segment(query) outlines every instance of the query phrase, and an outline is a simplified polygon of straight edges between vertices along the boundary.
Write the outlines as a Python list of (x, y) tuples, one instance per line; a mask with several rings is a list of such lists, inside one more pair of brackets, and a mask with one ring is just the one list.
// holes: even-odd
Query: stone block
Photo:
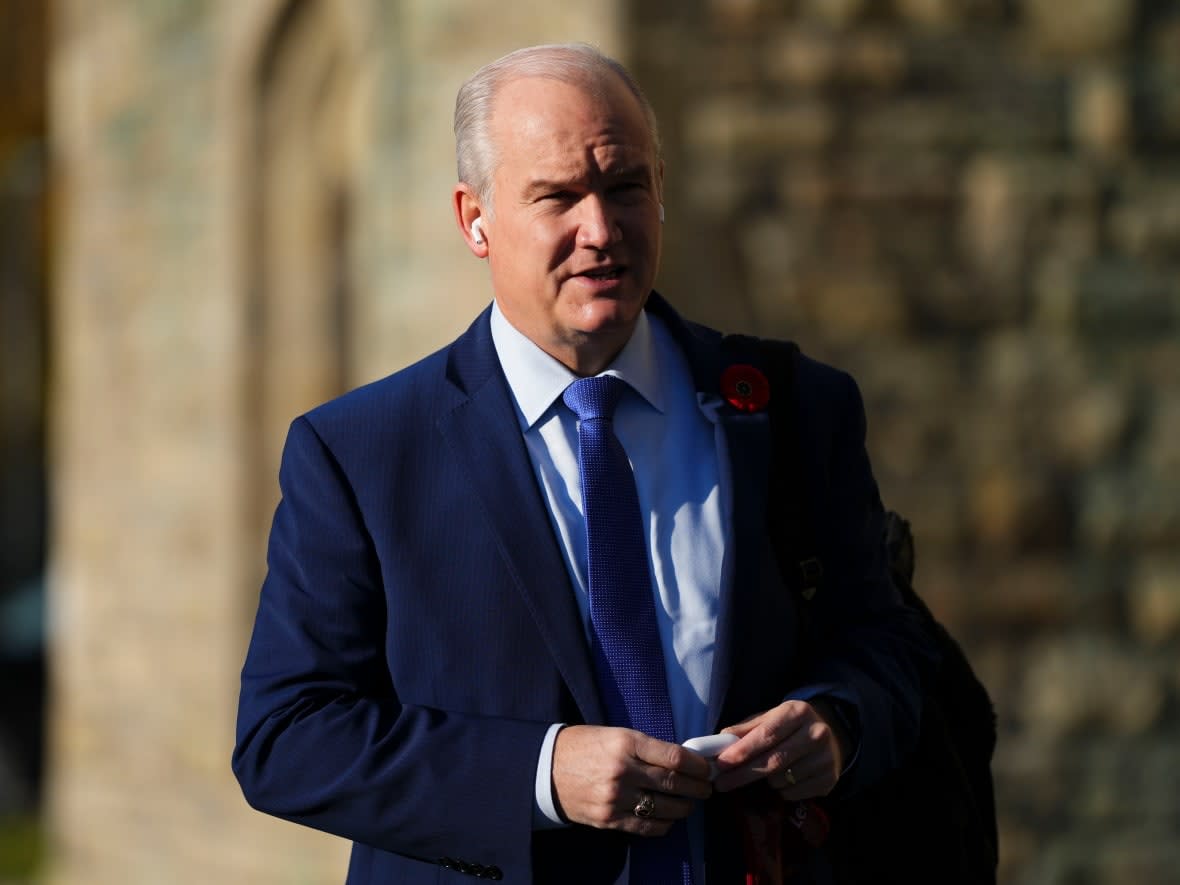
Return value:
[(1033, 267), (1030, 285), (1032, 300), (1030, 318), (1036, 326), (1053, 334), (1073, 334), (1079, 325), (1080, 261), (1072, 256), (1051, 255), (1042, 259)]
[[(883, 446), (871, 442), (870, 450), (886, 507), (896, 510), (910, 522), (919, 548), (919, 559), (924, 576), (929, 577), (928, 571), (939, 556), (947, 556), (959, 546), (965, 533), (959, 488), (956, 479), (948, 469), (928, 466), (925, 470), (908, 463), (899, 471), (893, 469), (888, 456), (882, 453)], [(954, 560), (937, 573), (942, 581), (940, 585), (949, 594), (960, 593), (964, 580), (962, 563)]]
[(905, 23), (933, 31), (942, 32), (963, 24), (967, 11), (966, 7), (970, 5), (969, 0), (894, 0), (894, 5), (898, 14)]
[(1111, 381), (1101, 380), (1088, 385), (1082, 385), (1068, 392), (1054, 405), (1050, 406), (1046, 416), (1049, 442), (1054, 457), (1072, 468), (1090, 468), (1113, 459), (1127, 439), (1134, 415), (1131, 391)]
[(847, 265), (840, 269), (832, 268), (810, 274), (806, 282), (810, 312), (829, 340), (838, 345), (853, 342), (867, 342), (880, 335), (896, 336), (904, 331), (907, 321), (907, 308), (901, 283), (886, 267), (867, 265)]
[(1166, 338), (1170, 340), (1180, 326), (1180, 274), (1171, 268), (1118, 256), (1110, 255), (1081, 264), (1077, 270), (1075, 312), (1079, 329), (1095, 342), (1134, 341), (1138, 344), (1153, 338)]
[(898, 86), (905, 78), (908, 71), (908, 59), (905, 47), (895, 34), (884, 30), (875, 29), (859, 31), (849, 36), (841, 45), (839, 54), (842, 79), (849, 85), (870, 88), (876, 90), (887, 90)]
[(1146, 425), (1137, 441), (1136, 458), (1157, 475), (1175, 478), (1180, 476), (1180, 389), (1170, 389), (1166, 374), (1162, 372), (1155, 376), (1157, 388), (1145, 409), (1146, 413), (1144, 417)]
[(765, 18), (765, 0), (708, 0), (707, 11), (709, 18), (719, 23), (722, 27), (735, 29), (748, 27), (757, 23)]
[(978, 116), (956, 106), (955, 100), (936, 97), (904, 97), (895, 101), (869, 105), (861, 109), (848, 123), (850, 141), (854, 145), (866, 151), (964, 148), (978, 143), (974, 131), (978, 125)]
[[(892, 487), (914, 487), (914, 492), (906, 497), (919, 499), (923, 497), (923, 488), (929, 486), (931, 492), (953, 487), (953, 492), (947, 492), (957, 501), (961, 501), (961, 489), (955, 473), (948, 469), (953, 450), (955, 413), (937, 400), (922, 400), (918, 397), (875, 396), (866, 401), (870, 416), (869, 443), (879, 481)], [(946, 507), (940, 506), (936, 509), (945, 515)], [(956, 518), (948, 529), (960, 523)]]
[(757, 54), (750, 51), (748, 46), (740, 41), (730, 45), (710, 46), (707, 51), (706, 62), (710, 86), (739, 91), (756, 90), (762, 78), (761, 60)]
[(802, 156), (784, 167), (777, 176), (776, 188), (789, 212), (799, 214), (791, 219), (793, 225), (805, 224), (808, 228), (815, 229), (824, 223), (826, 212), (836, 200), (840, 199), (843, 193), (843, 174), (829, 168), (820, 155)]
[(773, 156), (779, 152), (816, 150), (828, 143), (835, 131), (835, 119), (830, 108), (821, 102), (801, 100), (783, 104), (767, 105), (756, 101), (715, 99), (703, 102), (691, 111), (686, 122), (686, 135), (689, 147), (697, 150), (724, 153), (747, 159), (761, 155)]
[(801, 11), (803, 16), (836, 27), (847, 27), (854, 23), (872, 5), (870, 0), (801, 0)]
[(773, 82), (795, 89), (814, 89), (829, 83), (837, 74), (840, 61), (840, 45), (831, 31), (821, 28), (792, 25), (773, 34), (767, 41), (763, 66), (767, 77)]
[(1168, 696), (1168, 687), (1158, 667), (1133, 647), (1104, 635), (1074, 635), (1036, 643), (1028, 651), (1025, 681), (1020, 700), (1019, 715), (1024, 726), (1044, 739), (1061, 740), (1091, 730), (1104, 735), (1123, 736), (1140, 735), (1159, 724)]
[(1052, 549), (1061, 545), (1070, 533), (1070, 516), (1063, 501), (1054, 475), (1045, 465), (1030, 458), (1014, 459), (1008, 463), (993, 462), (973, 468), (967, 476), (965, 493), (967, 497), (967, 538), (975, 549), (994, 553)]
[(1163, 146), (1175, 145), (1180, 138), (1180, 16), (1174, 12), (1171, 16), (1154, 22), (1150, 36), (1150, 56), (1144, 72), (1140, 95), (1144, 113), (1138, 123), (1142, 138), (1148, 144)]
[(1131, 97), (1127, 82), (1113, 69), (1095, 69), (1074, 80), (1071, 107), (1072, 128), (1075, 139), (1083, 149), (1102, 159), (1112, 159), (1124, 153), (1133, 135)]
[(1171, 263), (1180, 248), (1180, 170), (1172, 174), (1139, 175), (1123, 189), (1122, 198), (1111, 207), (1108, 223), (1109, 234), (1118, 251), (1140, 260)]
[(1124, 740), (1120, 746), (1121, 752), (1111, 752), (1111, 745), (1097, 736), (1088, 737), (1067, 754), (1070, 777), (1078, 784), (1077, 802), (1070, 815), (1083, 824), (1108, 824), (1115, 833), (1129, 823), (1145, 822), (1148, 826), (1180, 815), (1180, 749), (1165, 737), (1148, 735)]
[(1097, 470), (1082, 478), (1078, 488), (1079, 526), (1081, 541), (1088, 549), (1105, 550), (1129, 556), (1141, 550), (1164, 549), (1180, 543), (1180, 479), (1140, 469), (1125, 467), (1110, 467)]
[(860, 361), (849, 368), (860, 369), (854, 372), (874, 417), (883, 409), (900, 422), (904, 422), (911, 409), (917, 410), (920, 421), (927, 412), (941, 411), (948, 422), (955, 422), (970, 405), (953, 401), (962, 394), (963, 379), (960, 353), (954, 342), (943, 338), (887, 340), (883, 338), (861, 352)]
[[(1018, 720), (1013, 728), (1003, 730), (998, 740), (992, 768), (995, 784), (998, 811), (1011, 822), (1022, 821), (1036, 826), (1044, 837), (1046, 820), (1059, 819), (1070, 795), (1070, 778), (1064, 770), (1063, 760), (1071, 749), (1045, 737)], [(1010, 721), (1019, 719), (1019, 711), (1009, 706), (1006, 713)]]
[(1077, 602), (1074, 583), (1069, 567), (1056, 558), (1044, 555), (1001, 560), (992, 559), (972, 569), (973, 577), (981, 591), (971, 594), (966, 604), (965, 620), (977, 630), (995, 631), (997, 635), (1029, 634), (1038, 631), (1058, 631), (1068, 628), (1075, 619)]
[(925, 257), (931, 265), (946, 259), (947, 219), (961, 199), (959, 183), (960, 170), (958, 161), (937, 150), (890, 151), (883, 149), (861, 154), (849, 159), (841, 170), (841, 195), (846, 199), (875, 204), (893, 213), (881, 235), (891, 240), (902, 240), (912, 234), (933, 251)]
[(1174, 831), (1165, 824), (1157, 824), (1149, 830), (1141, 825), (1128, 824), (1122, 831), (1110, 832), (1108, 828), (1074, 833), (1057, 831), (1051, 838), (1043, 838), (1038, 855), (1017, 881), (1063, 883), (1074, 885), (1175, 885), (1179, 853), (1174, 846)]
[(1140, 562), (1131, 581), (1128, 594), (1128, 620), (1137, 638), (1148, 646), (1158, 646), (1180, 640), (1180, 558), (1159, 556), (1148, 558)]
[(754, 279), (778, 280), (782, 281), (798, 278), (808, 242), (810, 238), (806, 220), (802, 219), (795, 220), (778, 213), (764, 213), (754, 217), (736, 229), (735, 234), (745, 267)]
[(1086, 351), (1077, 339), (1062, 335), (1043, 335), (1029, 327), (1001, 328), (980, 338), (976, 366), (976, 382), (981, 393), (999, 402), (1034, 404), (1038, 408), (1065, 393), (1079, 389), (1091, 383), (1091, 368)]
[(1009, 291), (1016, 291), (1012, 284), (1024, 258), (1023, 248), (1027, 239), (1030, 220), (1029, 208), (1016, 171), (1011, 164), (993, 155), (983, 155), (973, 159), (963, 173), (961, 239), (963, 251), (976, 270), (995, 280), (1008, 283)]
[(1134, 28), (1137, 5), (1136, 0), (1074, 0), (1068, 4), (1055, 0), (1023, 0), (1022, 6), (1030, 40), (1038, 51), (1071, 58), (1112, 52), (1124, 46)]
[(1033, 866), (1044, 850), (1044, 836), (1036, 827), (1019, 822), (1001, 810), (998, 814), (998, 839), (1000, 848), (997, 878), (998, 882), (1018, 882), (1020, 872)]

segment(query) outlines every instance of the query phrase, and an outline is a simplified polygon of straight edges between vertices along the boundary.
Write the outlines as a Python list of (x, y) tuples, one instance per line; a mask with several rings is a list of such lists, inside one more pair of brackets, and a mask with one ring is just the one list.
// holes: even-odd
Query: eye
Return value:
[(609, 192), (613, 198), (624, 200), (631, 200), (640, 198), (645, 194), (647, 189), (645, 183), (637, 180), (630, 180), (616, 183), (610, 187)]

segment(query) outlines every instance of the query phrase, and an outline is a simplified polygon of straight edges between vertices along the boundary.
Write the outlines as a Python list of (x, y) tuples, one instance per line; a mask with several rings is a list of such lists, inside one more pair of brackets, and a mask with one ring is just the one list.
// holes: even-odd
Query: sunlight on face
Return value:
[(493, 175), (496, 215), (484, 220), (494, 292), (506, 319), (542, 348), (577, 371), (589, 354), (595, 363), (612, 358), (628, 339), (654, 282), (660, 251), (659, 193), (660, 175), (652, 139), (638, 101), (617, 78), (606, 78), (598, 96), (575, 85), (532, 76), (508, 82), (496, 96), (491, 131), (500, 161)]

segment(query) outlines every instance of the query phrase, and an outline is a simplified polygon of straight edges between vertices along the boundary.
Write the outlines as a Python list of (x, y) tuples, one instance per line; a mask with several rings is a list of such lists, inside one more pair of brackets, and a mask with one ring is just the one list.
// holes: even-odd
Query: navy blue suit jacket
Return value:
[[(456, 342), (410, 367), (298, 417), (289, 430), (280, 473), (282, 499), (274, 517), (266, 576), (243, 674), (233, 766), (248, 802), (259, 809), (354, 841), (347, 885), (460, 882), (480, 875), (513, 883), (614, 883), (626, 858), (624, 837), (580, 826), (533, 832), (534, 774), (542, 739), (551, 722), (603, 723), (591, 660), (569, 579), (496, 355), (486, 310)], [(918, 714), (922, 643), (887, 579), (881, 541), (882, 509), (864, 448), (864, 413), (856, 384), (843, 373), (804, 358), (796, 384), (803, 454), (821, 551), (828, 565), (831, 614), (817, 656), (800, 656), (795, 602), (781, 584), (767, 541), (764, 518), (770, 450), (768, 415), (731, 412), (725, 416), (734, 503), (733, 568), (725, 581), (715, 654), (711, 714), (717, 729), (773, 706), (800, 684), (838, 683), (855, 698), (861, 747), (842, 791), (892, 768), (911, 741)], [(715, 394), (723, 367), (719, 333), (684, 321), (655, 293), (646, 308), (660, 315), (687, 354), (699, 390)], [(708, 816), (706, 854), (710, 885), (744, 881), (733, 835), (722, 810)]]

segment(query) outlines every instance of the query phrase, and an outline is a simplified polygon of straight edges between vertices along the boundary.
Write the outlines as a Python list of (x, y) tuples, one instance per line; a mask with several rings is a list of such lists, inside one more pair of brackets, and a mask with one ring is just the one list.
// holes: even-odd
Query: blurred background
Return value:
[(293, 415), (336, 393), (394, 370), (452, 338), (491, 297), (482, 265), (464, 250), (450, 214), (452, 96), (474, 68), (521, 44), (576, 39), (594, 42), (632, 66), (660, 114), (666, 148), (666, 253), (659, 286), (685, 313), (729, 330), (788, 336), (858, 376), (868, 403), (871, 451), (886, 503), (911, 518), (918, 540), (918, 588), (964, 644), (998, 704), (1001, 880), (1008, 885), (1180, 884), (1180, 3), (1169, 0), (614, 0), (576, 4), (404, 0), (0, 0), (0, 785), (0, 885), (330, 884), (342, 881), (345, 845), (248, 811), (228, 771), (237, 680), (256, 598), (283, 434)]

